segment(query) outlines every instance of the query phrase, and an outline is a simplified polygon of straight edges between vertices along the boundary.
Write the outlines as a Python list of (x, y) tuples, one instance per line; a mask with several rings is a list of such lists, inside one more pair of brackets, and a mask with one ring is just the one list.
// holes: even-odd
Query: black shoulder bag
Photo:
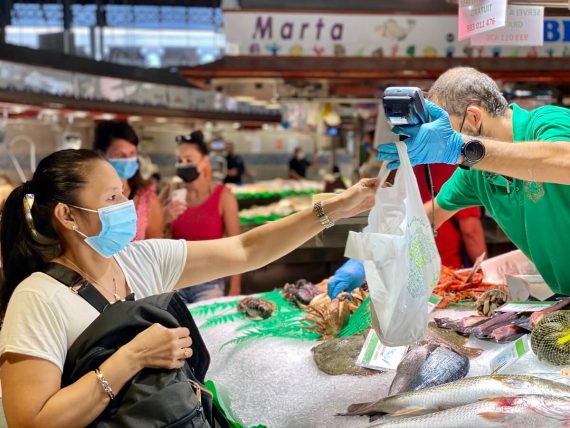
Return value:
[(116, 395), (106, 408), (89, 427), (101, 428), (130, 427), (134, 428), (177, 427), (208, 427), (212, 426), (229, 427), (228, 423), (212, 404), (211, 394), (205, 388), (203, 384), (210, 360), (206, 346), (190, 313), (180, 297), (174, 292), (152, 296), (135, 301), (133, 294), (125, 300), (110, 304), (93, 285), (76, 272), (60, 264), (50, 263), (43, 272), (71, 288), (101, 313), (97, 318), (77, 339), (68, 351), (62, 377), (62, 387), (70, 385), (84, 375), (97, 368), (118, 349), (154, 323), (159, 323), (167, 328), (186, 327), (190, 330), (193, 354), (181, 369), (155, 369), (145, 368), (135, 375)]

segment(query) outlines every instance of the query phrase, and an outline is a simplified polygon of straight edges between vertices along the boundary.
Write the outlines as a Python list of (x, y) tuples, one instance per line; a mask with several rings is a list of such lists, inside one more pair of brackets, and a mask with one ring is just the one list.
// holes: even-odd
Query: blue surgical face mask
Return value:
[(101, 230), (98, 235), (89, 237), (80, 231), (75, 226), (74, 230), (85, 238), (85, 242), (95, 251), (105, 258), (109, 258), (118, 253), (122, 250), (132, 241), (136, 234), (136, 230), (137, 216), (135, 206), (132, 199), (122, 203), (94, 210), (71, 205), (76, 208), (86, 211), (98, 213), (101, 223)]
[(109, 161), (115, 169), (122, 180), (128, 180), (135, 175), (139, 168), (138, 157), (133, 157), (124, 159), (116, 158), (109, 159)]

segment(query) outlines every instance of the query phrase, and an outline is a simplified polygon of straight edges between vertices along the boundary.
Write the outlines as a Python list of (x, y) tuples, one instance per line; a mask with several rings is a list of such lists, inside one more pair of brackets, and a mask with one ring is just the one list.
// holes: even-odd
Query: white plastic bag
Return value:
[(384, 165), (379, 176), (382, 182), (377, 191), (375, 205), (370, 213), (367, 227), (360, 233), (350, 232), (345, 252), (345, 256), (363, 261), (372, 303), (373, 321), (376, 317), (375, 328), (382, 343), (388, 346), (397, 346), (408, 345), (422, 339), (426, 332), (428, 321), (428, 308), (427, 301), (440, 276), (441, 263), (429, 221), (426, 216), (416, 180), (404, 143), (398, 142), (397, 146), (401, 164), (392, 187), (382, 187), (389, 173)]

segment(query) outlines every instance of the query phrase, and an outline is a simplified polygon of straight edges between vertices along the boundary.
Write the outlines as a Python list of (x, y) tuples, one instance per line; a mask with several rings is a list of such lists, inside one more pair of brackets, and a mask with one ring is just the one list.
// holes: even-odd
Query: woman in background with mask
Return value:
[(137, 232), (134, 240), (163, 238), (164, 224), (163, 211), (156, 194), (156, 187), (152, 182), (144, 180), (139, 170), (138, 151), (139, 140), (134, 130), (127, 122), (117, 121), (103, 121), (96, 127), (94, 149), (104, 155), (114, 167), (123, 182), (123, 193), (129, 199), (134, 201), (137, 213)]
[(128, 381), (144, 368), (170, 369), (182, 367), (185, 359), (192, 357), (191, 339), (187, 328), (167, 328), (159, 324), (152, 325), (122, 346), (97, 368), (62, 389), (62, 371), (69, 348), (99, 314), (82, 296), (43, 272), (50, 261), (71, 268), (92, 284), (100, 297), (112, 304), (132, 293), (138, 299), (259, 268), (285, 255), (339, 219), (355, 215), (373, 206), (377, 180), (364, 181), (324, 203), (234, 237), (199, 242), (159, 239), (131, 242), (136, 232), (136, 213), (133, 201), (126, 198), (122, 191), (123, 183), (111, 165), (98, 153), (88, 150), (63, 150), (51, 154), (40, 162), (31, 180), (16, 188), (7, 199), (1, 217), (0, 240), (5, 279), (0, 288), (0, 316), (3, 322), (0, 332), (0, 370), (5, 414), (10, 427), (86, 427), (100, 414)]
[[(223, 184), (213, 182), (211, 178), (211, 168), (208, 155), (209, 151), (201, 131), (194, 131), (189, 136), (183, 135), (177, 137), (177, 175), (184, 183), (183, 187), (186, 191), (175, 190), (167, 191), (166, 199), (168, 200), (165, 211), (166, 222), (170, 225), (171, 235), (173, 239), (184, 239), (188, 241), (201, 241), (239, 235), (240, 229), (237, 200), (230, 190)], [(189, 303), (224, 296), (225, 284), (224, 278), (220, 278), (185, 290), (181, 290), (180, 295)], [(241, 295), (241, 275), (233, 275), (230, 280), (229, 295)]]

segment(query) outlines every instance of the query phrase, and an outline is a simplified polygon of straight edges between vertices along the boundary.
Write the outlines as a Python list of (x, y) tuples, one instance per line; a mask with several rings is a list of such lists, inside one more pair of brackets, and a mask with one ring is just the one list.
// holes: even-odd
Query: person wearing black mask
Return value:
[(316, 152), (313, 156), (313, 158), (310, 162), (306, 157), (301, 147), (297, 147), (294, 151), (293, 157), (289, 160), (289, 178), (296, 180), (302, 180), (306, 178), (307, 169), (311, 167), (317, 163), (317, 159)]
[[(167, 190), (167, 202), (165, 206), (165, 219), (170, 226), (171, 236), (175, 239), (184, 239), (188, 241), (203, 241), (238, 235), (240, 231), (237, 200), (231, 191), (223, 184), (212, 181), (208, 147), (204, 141), (204, 137), (201, 131), (196, 131), (188, 135), (177, 136), (177, 162), (176, 167), (177, 175), (184, 183), (182, 188), (178, 190)], [(180, 291), (182, 297), (189, 303), (197, 301), (220, 297), (224, 295), (225, 283), (223, 278)], [(233, 275), (230, 280), (229, 295), (239, 295), (241, 291), (241, 275)]]

